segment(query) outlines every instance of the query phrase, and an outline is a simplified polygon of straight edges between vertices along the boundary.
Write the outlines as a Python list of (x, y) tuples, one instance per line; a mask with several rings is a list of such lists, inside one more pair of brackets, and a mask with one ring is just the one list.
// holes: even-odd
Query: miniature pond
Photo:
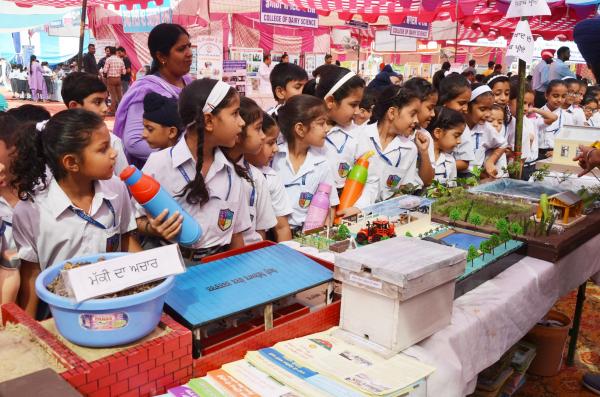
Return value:
[(482, 237), (471, 234), (458, 232), (455, 232), (451, 234), (440, 239), (443, 240), (442, 241), (455, 247), (467, 251), (471, 245), (478, 248), (482, 242), (487, 240), (487, 238)]
[(564, 190), (538, 183), (532, 183), (524, 181), (511, 179), (502, 179), (479, 185), (470, 189), (471, 192), (478, 193), (492, 194), (509, 198), (520, 198), (532, 201), (533, 202), (538, 202), (541, 195), (545, 193), (549, 196), (562, 192)]

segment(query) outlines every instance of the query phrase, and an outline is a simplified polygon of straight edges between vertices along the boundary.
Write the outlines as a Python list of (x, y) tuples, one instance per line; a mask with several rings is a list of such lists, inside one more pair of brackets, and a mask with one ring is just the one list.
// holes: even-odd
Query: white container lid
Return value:
[(466, 252), (460, 249), (418, 239), (399, 236), (337, 255), (335, 259), (335, 267), (358, 273), (368, 268), (372, 277), (405, 288), (409, 281), (435, 271), (461, 263), (466, 261)]

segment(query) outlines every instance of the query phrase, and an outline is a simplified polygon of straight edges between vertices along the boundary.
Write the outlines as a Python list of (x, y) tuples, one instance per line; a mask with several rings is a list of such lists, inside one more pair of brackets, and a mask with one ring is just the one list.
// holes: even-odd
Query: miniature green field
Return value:
[(533, 212), (531, 205), (517, 201), (519, 200), (508, 201), (504, 201), (495, 197), (467, 193), (464, 189), (458, 188), (452, 190), (451, 195), (449, 196), (437, 198), (432, 207), (433, 214), (442, 217), (450, 218), (450, 212), (455, 209), (459, 212), (460, 216), (457, 220), (469, 222), (469, 219), (465, 219), (472, 201), (474, 204), (469, 217), (470, 218), (476, 215), (481, 219), (481, 226), (494, 226), (498, 220), (507, 218), (514, 219), (524, 216), (530, 216)]

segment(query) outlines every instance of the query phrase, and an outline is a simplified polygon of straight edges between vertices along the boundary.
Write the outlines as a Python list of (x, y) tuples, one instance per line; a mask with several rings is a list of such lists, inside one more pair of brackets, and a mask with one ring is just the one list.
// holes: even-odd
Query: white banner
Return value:
[(506, 56), (515, 59), (520, 59), (531, 65), (533, 55), (534, 43), (528, 20), (521, 20), (517, 25), (507, 51)]
[(197, 42), (197, 75), (198, 79), (206, 77), (219, 80), (221, 79), (223, 70), (223, 54), (222, 37), (220, 34), (216, 36), (199, 36)]
[(510, 18), (517, 17), (538, 16), (543, 15), (551, 15), (551, 12), (547, 3), (546, 0), (512, 0), (506, 15), (506, 17)]

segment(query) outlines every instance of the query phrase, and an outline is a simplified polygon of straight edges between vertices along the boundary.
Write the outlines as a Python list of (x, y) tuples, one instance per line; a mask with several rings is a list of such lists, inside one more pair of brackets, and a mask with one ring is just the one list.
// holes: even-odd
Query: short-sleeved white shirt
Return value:
[(455, 160), (460, 160), (465, 161), (470, 163), (475, 160), (475, 149), (471, 129), (465, 124), (465, 128), (461, 137), (461, 142), (455, 149), (453, 153)]
[[(105, 227), (104, 229), (87, 221), (76, 214), (71, 201), (53, 177), (47, 188), (36, 193), (33, 201), (20, 201), (15, 208), (13, 218), (13, 234), (20, 259), (40, 264), (42, 270), (58, 262), (79, 256), (119, 250), (120, 236), (136, 229), (134, 212), (126, 186), (115, 176), (108, 180), (99, 180), (94, 183), (95, 192), (89, 216)], [(109, 241), (118, 243), (110, 247)]]
[(471, 138), (474, 148), (475, 159), (469, 163), (469, 170), (472, 170), (476, 166), (482, 168), (488, 153), (495, 149), (502, 147), (506, 147), (506, 141), (502, 134), (499, 134), (489, 122), (475, 125), (471, 130)]
[(330, 205), (334, 206), (339, 204), (339, 198), (335, 187), (333, 175), (331, 173), (331, 169), (324, 152), (321, 148), (310, 147), (304, 162), (297, 172), (294, 171), (289, 158), (289, 151), (287, 143), (284, 141), (279, 147), (279, 151), (275, 156), (272, 163), (272, 167), (280, 176), (283, 182), (292, 211), (288, 218), (288, 220), (291, 226), (302, 226), (305, 220), (311, 200), (316, 191), (320, 183), (326, 183), (332, 186), (330, 197)]
[(571, 105), (567, 110), (566, 108), (566, 112), (570, 115), (572, 124), (578, 126), (584, 126), (586, 121), (586, 118), (583, 109), (577, 106), (573, 105)]
[[(242, 180), (235, 172), (233, 166), (227, 159), (220, 149), (215, 150), (213, 162), (204, 180), (210, 197), (208, 202), (201, 206), (197, 204), (189, 204), (186, 198), (179, 196), (187, 184), (187, 180), (194, 180), (196, 173), (196, 163), (185, 140), (183, 135), (175, 146), (151, 154), (141, 171), (155, 178), (168, 193), (200, 224), (203, 234), (199, 241), (193, 245), (193, 249), (208, 248), (230, 244), (233, 233), (240, 233), (251, 227), (250, 216), (242, 185)], [(142, 207), (137, 204), (138, 216), (145, 216), (145, 212)]]
[(244, 192), (248, 205), (251, 222), (251, 227), (243, 232), (244, 243), (249, 244), (262, 241), (262, 237), (257, 231), (265, 231), (270, 229), (276, 225), (277, 221), (271, 201), (270, 193), (264, 176), (258, 168), (250, 164), (242, 157), (238, 163), (241, 167), (245, 168), (251, 178), (252, 178), (254, 185), (250, 184), (247, 180), (242, 179), (242, 184)]
[(418, 175), (417, 166), (418, 149), (409, 137), (396, 136), (386, 147), (382, 149), (377, 123), (366, 126), (359, 138), (358, 153), (362, 154), (372, 150), (375, 154), (369, 159), (369, 178), (362, 195), (355, 205), (359, 208), (388, 199), (398, 192), (400, 186), (411, 184), (415, 186), (422, 186), (422, 182)]
[[(16, 249), (16, 245), (14, 241), (12, 225), (14, 209), (4, 198), (0, 196), (0, 255), (2, 255), (0, 259), (1, 262), (4, 262), (4, 257), (2, 254), (5, 250), (12, 250)], [(12, 265), (7, 267), (13, 267)]]
[(326, 152), (327, 160), (330, 166), (335, 183), (335, 188), (343, 188), (346, 180), (346, 178), (359, 155), (357, 152), (357, 140), (355, 134), (362, 128), (353, 129), (349, 128), (347, 129), (336, 125), (328, 132), (324, 148)]
[[(539, 146), (540, 149), (554, 149), (554, 142), (555, 138), (565, 124), (572, 124), (572, 120), (571, 115), (562, 109), (558, 108), (553, 111), (559, 118), (551, 125), (541, 124), (539, 126), (539, 132), (538, 136)], [(549, 110), (547, 106), (548, 105), (544, 105), (543, 110)]]
[(274, 212), (277, 217), (290, 215), (292, 212), (292, 208), (288, 199), (284, 185), (281, 178), (276, 171), (270, 167), (266, 166), (260, 169), (265, 177), (270, 194)]
[(122, 140), (118, 137), (112, 133), (110, 133), (110, 142), (111, 146), (117, 153), (115, 166), (114, 169), (114, 174), (118, 177), (123, 170), (128, 167), (129, 164), (125, 155)]
[[(537, 160), (538, 154), (538, 127), (545, 125), (542, 117), (536, 114), (535, 117), (524, 117), (523, 122), (522, 144), (521, 148), (522, 152), (522, 158), (527, 162), (531, 162)], [(507, 137), (507, 143), (514, 151), (515, 139), (516, 119), (514, 116), (506, 127), (508, 132)]]
[(434, 167), (435, 174), (434, 179), (439, 182), (445, 184), (449, 186), (455, 186), (456, 182), (457, 174), (456, 161), (451, 153), (447, 153), (440, 151), (437, 161), (432, 154), (431, 161), (433, 169)]

